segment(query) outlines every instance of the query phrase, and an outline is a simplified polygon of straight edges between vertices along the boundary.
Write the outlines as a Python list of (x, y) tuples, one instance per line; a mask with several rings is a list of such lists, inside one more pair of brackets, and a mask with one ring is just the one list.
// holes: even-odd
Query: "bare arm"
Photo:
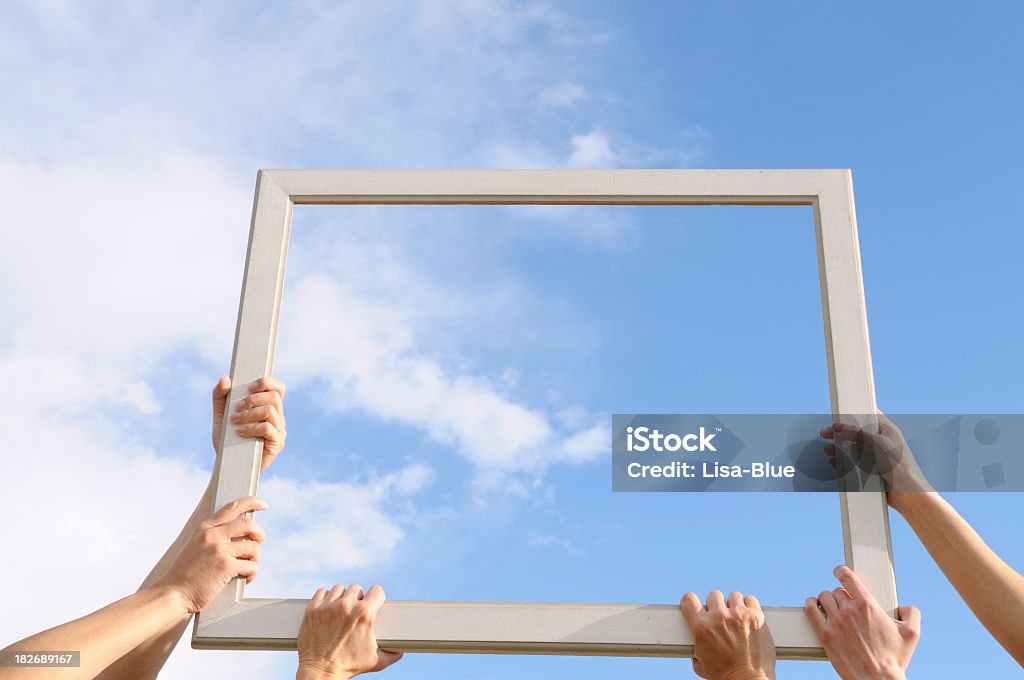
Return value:
[(1024, 577), (1004, 562), (957, 511), (935, 491), (903, 494), (893, 494), (890, 503), (907, 521), (944, 574), (989, 633), (1011, 654), (1018, 663), (1024, 666)]
[(56, 676), (69, 679), (94, 678), (107, 666), (150, 636), (158, 634), (179, 617), (187, 615), (182, 599), (169, 588), (151, 588), (142, 590), (84, 617), (34, 635), (7, 647), (5, 651), (81, 650), (80, 667), (56, 670), (52, 668), (0, 668), (0, 677), (4, 680), (43, 680)]
[[(238, 428), (249, 428), (243, 434), (264, 437), (264, 451), (261, 467), (264, 471), (283, 449), (286, 435), (283, 408), (284, 384), (274, 378), (265, 378), (250, 385), (250, 396), (243, 405), (249, 415), (230, 419)], [(175, 619), (119, 659), (100, 675), (96, 680), (153, 680), (157, 676), (188, 626), (192, 615), (186, 614)], [(162, 578), (197, 528), (212, 513), (213, 493), (213, 477), (180, 533), (142, 583), (140, 590), (147, 588)], [(215, 452), (218, 447), (230, 382), (227, 377), (222, 377), (213, 389), (212, 398), (213, 415), (212, 440)]]
[[(151, 680), (157, 676), (191, 620), (191, 613), (183, 612), (167, 620), (163, 626), (139, 642), (137, 646), (125, 651), (119, 658), (98, 676), (96, 680), (111, 680), (133, 678), (140, 680)], [(212, 511), (212, 478), (202, 497), (178, 536), (144, 580), (138, 592), (143, 592), (163, 577), (200, 524)]]
[(227, 504), (223, 510), (198, 525), (164, 575), (150, 586), (89, 615), (47, 630), (15, 643), (4, 650), (31, 652), (57, 650), (81, 651), (80, 667), (61, 669), (29, 667), (0, 669), (0, 680), (44, 680), (55, 676), (74, 680), (94, 678), (112, 663), (180, 620), (201, 609), (235, 577), (251, 578), (256, 574), (259, 546), (263, 539), (263, 531), (256, 522), (245, 517), (246, 513), (267, 507), (258, 498), (250, 497)]
[[(933, 489), (919, 467), (900, 430), (883, 415), (879, 413), (879, 432), (868, 432), (851, 425), (837, 423), (821, 432), (824, 437), (837, 440), (845, 439), (870, 452), (877, 460), (886, 462), (889, 505), (904, 517), (942, 571), (981, 623), (1018, 663), (1024, 666), (1024, 577), (1003, 561), (956, 510)], [(834, 447), (826, 446), (826, 453), (834, 453)]]

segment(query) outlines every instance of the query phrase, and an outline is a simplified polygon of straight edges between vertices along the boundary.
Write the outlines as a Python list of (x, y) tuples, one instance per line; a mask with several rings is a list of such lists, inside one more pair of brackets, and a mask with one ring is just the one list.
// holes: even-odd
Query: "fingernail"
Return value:
[(245, 429), (244, 427), (240, 427), (235, 429), (236, 434), (241, 435), (245, 435)]
[(269, 507), (268, 503), (262, 499), (258, 499), (255, 504), (257, 508), (262, 509), (268, 509)]

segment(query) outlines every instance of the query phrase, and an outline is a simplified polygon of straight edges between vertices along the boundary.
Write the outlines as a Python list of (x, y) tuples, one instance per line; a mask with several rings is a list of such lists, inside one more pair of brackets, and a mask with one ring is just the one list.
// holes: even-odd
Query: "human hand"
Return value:
[(296, 680), (345, 680), (363, 673), (379, 671), (398, 661), (403, 654), (380, 649), (377, 644), (374, 629), (376, 617), (386, 598), (382, 587), (374, 585), (364, 595), (360, 585), (343, 586), (336, 585), (330, 590), (318, 589), (307, 606), (298, 634), (299, 667)]
[[(820, 431), (822, 437), (836, 441), (850, 442), (856, 463), (865, 465), (867, 470), (879, 474), (886, 485), (888, 502), (895, 509), (901, 512), (906, 502), (912, 498), (914, 493), (932, 490), (900, 430), (879, 411), (877, 415), (879, 432), (873, 432), (853, 424), (838, 422)], [(828, 443), (823, 449), (830, 458), (830, 463), (835, 467), (836, 446)]]
[(717, 680), (762, 680), (775, 678), (775, 645), (759, 602), (753, 595), (744, 596), (733, 591), (726, 602), (721, 591), (716, 590), (709, 593), (706, 608), (694, 593), (689, 592), (680, 600), (680, 608), (694, 635), (693, 669), (696, 674), (703, 678)]
[[(283, 382), (271, 377), (263, 377), (248, 385), (249, 395), (235, 404), (230, 420), (236, 427), (236, 433), (245, 437), (262, 437), (264, 442), (261, 464), (261, 473), (267, 469), (284, 447), (286, 438), (286, 433), (283, 403), (286, 387)], [(213, 389), (213, 417), (212, 438), (215, 451), (219, 451), (221, 430), (231, 384), (230, 378), (223, 375)]]
[(822, 591), (817, 598), (807, 598), (805, 609), (823, 644), (829, 659), (839, 676), (845, 680), (874, 680), (905, 679), (905, 672), (920, 636), (921, 614), (915, 606), (901, 606), (898, 611), (901, 620), (895, 620), (884, 611), (854, 572), (845, 566), (839, 566), (833, 572), (844, 587), (831, 591)]
[(249, 584), (255, 576), (259, 559), (259, 547), (265, 537), (264, 531), (255, 520), (245, 516), (248, 512), (267, 509), (267, 504), (253, 495), (229, 503), (199, 525), (167, 571), (152, 587), (168, 588), (180, 597), (187, 613), (196, 613), (210, 603), (232, 579), (243, 576)]

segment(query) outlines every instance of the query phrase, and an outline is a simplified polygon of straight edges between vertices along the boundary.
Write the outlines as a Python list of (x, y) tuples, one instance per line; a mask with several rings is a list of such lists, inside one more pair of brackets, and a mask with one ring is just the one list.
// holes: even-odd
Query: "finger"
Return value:
[(819, 605), (819, 599), (811, 597), (805, 601), (805, 611), (812, 624), (820, 637), (826, 623), (825, 615)]
[(355, 601), (363, 599), (363, 588), (358, 584), (353, 584), (345, 589), (342, 599)]
[(342, 584), (335, 584), (330, 590), (327, 595), (325, 599), (325, 603), (330, 603), (339, 600), (343, 595), (346, 587)]
[(261, 499), (255, 496), (248, 496), (234, 500), (226, 504), (211, 516), (207, 522), (212, 526), (217, 526), (225, 524), (233, 520), (244, 513), (268, 509), (269, 505)]
[(688, 592), (680, 599), (680, 608), (685, 619), (692, 629), (694, 619), (704, 611), (704, 605), (696, 594), (692, 592)]
[(263, 377), (254, 381), (247, 386), (250, 393), (272, 391), (278, 392), (283, 399), (286, 391), (285, 383), (273, 377)]
[(231, 383), (229, 376), (222, 375), (212, 390), (212, 399), (214, 406), (222, 406), (224, 399), (229, 395)]
[(915, 631), (919, 631), (921, 626), (921, 612), (916, 606), (900, 606), (897, 611), (898, 616), (901, 624), (906, 626)]
[(260, 438), (275, 440), (284, 436), (284, 433), (276, 428), (273, 424), (266, 422), (244, 424), (236, 428), (236, 432), (239, 436), (248, 437), (262, 437)]
[(832, 591), (833, 596), (840, 608), (852, 602), (853, 598), (845, 588), (837, 588)]
[(225, 524), (221, 525), (220, 529), (226, 538), (231, 539), (241, 539), (248, 538), (251, 542), (262, 543), (265, 539), (265, 532), (259, 524), (254, 520), (243, 515)]
[(839, 608), (832, 592), (826, 590), (819, 593), (818, 601), (825, 614), (826, 618), (830, 618), (834, 617), (838, 614)]
[(864, 436), (863, 430), (858, 426), (850, 424), (840, 423), (834, 423), (832, 428), (833, 432), (833, 439), (838, 439), (848, 441), (852, 441)]
[(234, 577), (245, 577), (248, 583), (256, 576), (258, 569), (258, 563), (253, 561), (236, 559), (234, 562)]
[(836, 448), (834, 444), (828, 444), (823, 447), (825, 454), (833, 458), (836, 454)]
[(835, 568), (834, 575), (854, 599), (863, 599), (875, 602), (874, 597), (856, 574), (848, 567), (844, 565), (840, 565)]
[(318, 588), (313, 595), (307, 607), (307, 610), (319, 607), (324, 601), (327, 595), (327, 590), (323, 588)]
[(722, 591), (718, 590), (709, 591), (707, 602), (707, 610), (710, 611), (717, 609), (724, 609), (726, 605)]
[(761, 612), (761, 606), (759, 600), (753, 594), (747, 594), (743, 599), (746, 607), (757, 612)]
[(239, 541), (227, 544), (226, 548), (229, 554), (238, 559), (242, 559), (252, 561), (258, 563), (260, 554), (260, 548), (259, 544), (253, 541)]
[(729, 595), (727, 601), (727, 605), (730, 609), (734, 608), (738, 608), (744, 606), (742, 594), (733, 590)]
[(262, 422), (268, 422), (274, 425), (277, 430), (284, 430), (284, 419), (277, 407), (273, 405), (262, 405), (239, 411), (237, 411), (231, 415), (232, 422), (236, 424), (242, 424)]
[(886, 416), (880, 411), (877, 414), (877, 419), (880, 433), (893, 438), (902, 437), (902, 433), (896, 425)]
[(829, 426), (820, 430), (819, 435), (823, 438), (828, 439), (832, 439), (834, 435), (833, 427)]
[(373, 585), (366, 593), (363, 599), (373, 613), (375, 614), (386, 601), (386, 596), (382, 587), (378, 585)]
[(373, 669), (373, 671), (380, 671), (390, 666), (400, 660), (403, 656), (403, 652), (396, 652), (385, 650), (378, 650), (378, 663)]
[(261, 392), (250, 395), (238, 401), (234, 408), (237, 411), (243, 411), (258, 406), (265, 406), (270, 405), (274, 406), (283, 413), (283, 399), (279, 393), (271, 391), (272, 392)]

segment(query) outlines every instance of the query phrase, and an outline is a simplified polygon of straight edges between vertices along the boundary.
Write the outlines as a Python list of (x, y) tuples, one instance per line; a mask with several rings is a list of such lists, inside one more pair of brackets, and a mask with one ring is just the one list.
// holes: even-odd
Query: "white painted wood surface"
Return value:
[[(814, 210), (832, 411), (834, 416), (848, 422), (852, 419), (864, 426), (877, 427), (875, 394), (852, 182), (849, 172), (819, 195)], [(886, 496), (881, 490), (839, 494), (846, 564), (858, 574), (886, 611), (895, 616), (898, 607)]]
[[(671, 657), (693, 656), (693, 636), (677, 605), (389, 601), (382, 610), (376, 625), (379, 644), (387, 650), (413, 652), (554, 654)], [(252, 599), (240, 604), (230, 615), (210, 625), (197, 647), (220, 649), (295, 649), (295, 640), (307, 600)], [(818, 639), (802, 608), (792, 607), (769, 607), (764, 610), (781, 659), (824, 659)]]
[[(229, 406), (244, 396), (245, 385), (260, 376), (271, 375), (293, 204), (447, 204), (812, 205), (814, 209), (832, 408), (835, 415), (874, 414), (875, 400), (851, 178), (848, 170), (261, 170), (258, 177), (231, 373), (233, 385)], [(381, 615), (379, 635), (386, 644), (405, 651), (691, 656), (693, 639), (675, 605), (389, 602)], [(192, 646), (205, 649), (292, 649), (305, 600), (243, 600), (243, 583), (239, 579), (196, 618)], [(839, 494), (847, 564), (854, 568), (887, 610), (894, 611), (897, 603), (885, 496), (880, 491)], [(257, 491), (261, 442), (240, 438), (226, 425), (216, 469), (215, 508)], [(782, 658), (824, 658), (821, 645), (799, 607), (765, 609)]]
[[(261, 171), (257, 181), (230, 374), (232, 383), (222, 428), (220, 454), (215, 464), (215, 491), (212, 513), (232, 500), (256, 493), (263, 442), (262, 438), (240, 438), (228, 416), (236, 403), (248, 395), (248, 384), (261, 377), (270, 375), (272, 371), (281, 298), (283, 287), (293, 202)], [(215, 617), (223, 613), (243, 597), (244, 579), (235, 579), (200, 616)]]

